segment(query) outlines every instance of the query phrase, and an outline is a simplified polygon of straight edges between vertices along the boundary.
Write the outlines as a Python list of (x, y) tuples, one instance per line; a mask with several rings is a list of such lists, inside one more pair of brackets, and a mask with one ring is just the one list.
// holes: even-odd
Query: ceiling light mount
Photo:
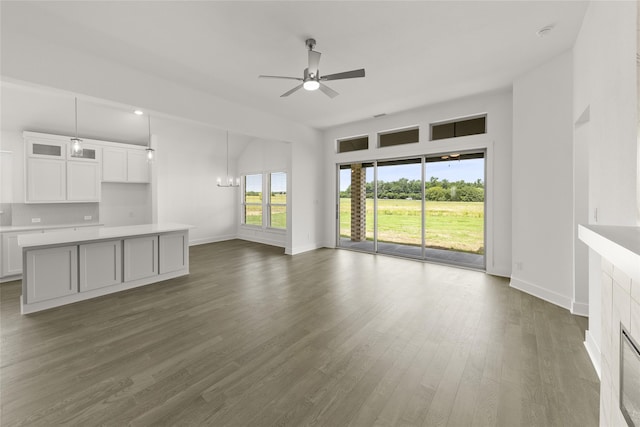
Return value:
[(555, 27), (553, 24), (551, 24), (543, 27), (536, 32), (536, 35), (541, 38), (547, 37), (553, 31)]
[(313, 50), (316, 44), (316, 40), (312, 38), (310, 38), (305, 41), (305, 44), (308, 49), (309, 50)]

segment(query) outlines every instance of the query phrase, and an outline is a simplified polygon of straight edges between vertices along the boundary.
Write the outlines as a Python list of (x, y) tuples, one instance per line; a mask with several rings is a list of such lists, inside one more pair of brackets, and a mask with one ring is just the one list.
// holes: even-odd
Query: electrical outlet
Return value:
[(92, 216), (90, 215), (85, 215), (84, 218), (84, 220), (91, 220), (92, 218)]
[(39, 223), (41, 222), (41, 218), (31, 218), (31, 222), (34, 223)]

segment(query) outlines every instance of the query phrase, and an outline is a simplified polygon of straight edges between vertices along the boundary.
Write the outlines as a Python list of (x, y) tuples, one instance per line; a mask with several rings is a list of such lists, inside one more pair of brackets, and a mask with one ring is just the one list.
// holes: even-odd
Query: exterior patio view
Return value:
[[(341, 165), (340, 172), (339, 217), (339, 247), (355, 249), (450, 263), (484, 269), (484, 153), (473, 153), (448, 157), (408, 159), (360, 164)], [(378, 179), (374, 181), (375, 173)]]

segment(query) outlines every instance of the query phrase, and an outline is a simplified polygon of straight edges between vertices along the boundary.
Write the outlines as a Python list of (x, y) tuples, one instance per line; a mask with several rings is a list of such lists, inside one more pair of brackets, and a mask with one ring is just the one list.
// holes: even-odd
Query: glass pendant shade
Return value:
[(153, 162), (155, 157), (155, 151), (151, 146), (151, 117), (149, 113), (148, 120), (148, 145), (146, 149), (147, 159), (149, 163)]
[(224, 179), (220, 177), (217, 178), (217, 187), (240, 187), (240, 178), (235, 178), (229, 174), (229, 134), (227, 130), (226, 137), (226, 175)]
[(70, 139), (72, 144), (71, 149), (72, 149), (71, 154), (74, 157), (82, 157), (83, 152), (81, 142), (82, 144), (82, 140), (78, 138), (78, 115), (77, 96), (75, 99), (75, 137)]

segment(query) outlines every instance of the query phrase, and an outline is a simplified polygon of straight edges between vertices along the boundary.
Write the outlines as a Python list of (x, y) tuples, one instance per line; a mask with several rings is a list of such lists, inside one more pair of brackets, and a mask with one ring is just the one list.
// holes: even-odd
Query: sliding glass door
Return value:
[(408, 159), (377, 162), (377, 244), (378, 252), (383, 253), (418, 258), (422, 258), (422, 197), (422, 159)]
[(426, 157), (425, 170), (425, 258), (438, 261), (442, 261), (477, 268), (484, 268), (484, 213), (485, 209), (484, 198), (484, 186), (485, 178), (484, 153), (476, 153), (464, 154), (455, 153), (434, 157)]
[(454, 153), (416, 158), (385, 160), (367, 163), (354, 163), (339, 166), (338, 246), (346, 248), (419, 259), (424, 259), (481, 269), (485, 267), (484, 254), (485, 205), (484, 201), (485, 177), (485, 161), (483, 152)]
[(340, 165), (339, 170), (339, 201), (338, 210), (339, 246), (373, 252), (374, 248), (374, 194), (374, 163), (354, 163), (347, 165)]

